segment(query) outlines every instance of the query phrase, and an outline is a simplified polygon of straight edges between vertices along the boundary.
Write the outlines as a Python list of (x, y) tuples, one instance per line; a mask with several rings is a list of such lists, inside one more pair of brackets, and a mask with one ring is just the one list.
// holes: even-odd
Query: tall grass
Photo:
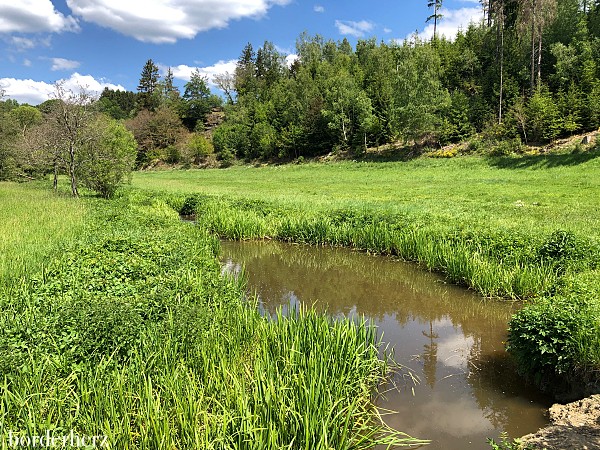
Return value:
[(483, 229), (462, 229), (437, 223), (423, 224), (406, 216), (396, 216), (365, 212), (358, 214), (345, 210), (318, 211), (288, 207), (262, 202), (248, 202), (203, 196), (196, 196), (186, 202), (195, 204), (198, 225), (227, 239), (260, 239), (269, 238), (318, 245), (348, 246), (374, 253), (398, 256), (404, 259), (418, 262), (426, 269), (443, 273), (450, 281), (470, 287), (482, 294), (491, 297), (530, 298), (549, 291), (560, 276), (554, 260), (541, 261), (537, 253), (544, 241), (539, 238)]
[(2, 182), (0, 187), (0, 293), (10, 286), (14, 287), (18, 280), (24, 281), (35, 274), (42, 271), (45, 263), (50, 255), (59, 252), (61, 243), (68, 241), (78, 234), (85, 219), (87, 207), (85, 203), (73, 201), (35, 187)]
[(114, 204), (99, 202), (91, 209), (90, 219), (83, 232), (46, 266), (45, 276), (10, 298), (4, 298), (0, 321), (0, 435), (40, 436), (48, 431), (60, 437), (73, 430), (79, 435), (104, 435), (113, 449), (331, 449), (366, 449), (378, 444), (408, 445), (419, 442), (383, 425), (371, 400), (377, 386), (389, 369), (378, 358), (378, 340), (373, 327), (363, 322), (333, 321), (308, 310), (272, 321), (262, 318), (252, 302), (245, 299), (245, 289), (239, 280), (222, 276), (217, 258), (219, 241), (200, 229), (179, 222), (177, 213), (162, 202), (139, 194)]

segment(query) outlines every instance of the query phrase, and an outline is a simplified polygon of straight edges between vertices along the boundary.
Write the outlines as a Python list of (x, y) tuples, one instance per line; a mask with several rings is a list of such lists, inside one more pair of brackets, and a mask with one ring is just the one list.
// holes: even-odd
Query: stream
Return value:
[(425, 448), (435, 450), (491, 449), (485, 439), (498, 437), (505, 431), (512, 439), (535, 431), (549, 423), (543, 412), (552, 404), (552, 398), (541, 393), (518, 376), (513, 362), (504, 350), (509, 318), (520, 305), (516, 303), (484, 299), (469, 290), (446, 283), (441, 277), (423, 270), (412, 264), (381, 256), (374, 256), (342, 248), (314, 247), (273, 242), (242, 242), (222, 241), (222, 270), (234, 274), (244, 273), (250, 291), (258, 296), (260, 312), (264, 315), (274, 315), (279, 308), (285, 313), (302, 305), (311, 306), (336, 318), (345, 317), (370, 319), (376, 325), (388, 352), (393, 351), (393, 358), (408, 369), (393, 376), (387, 386), (379, 387), (384, 394), (376, 401), (387, 424), (412, 436), (433, 441)]

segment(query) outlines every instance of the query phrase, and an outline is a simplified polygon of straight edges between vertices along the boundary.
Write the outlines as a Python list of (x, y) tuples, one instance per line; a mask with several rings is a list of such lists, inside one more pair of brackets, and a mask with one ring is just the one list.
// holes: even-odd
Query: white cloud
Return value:
[(32, 38), (20, 36), (11, 36), (7, 41), (11, 45), (13, 50), (20, 52), (27, 51), (39, 46), (50, 47), (51, 43), (51, 35), (43, 38)]
[(62, 13), (58, 12), (50, 0), (0, 0), (0, 33), (29, 33), (50, 32), (79, 31), (79, 26), (76, 19), (70, 16), (65, 17)]
[(325, 12), (325, 8), (323, 6), (319, 5), (315, 5), (314, 7), (314, 11), (318, 13), (323, 13)]
[(294, 62), (299, 59), (299, 55), (295, 54), (290, 54), (286, 56), (285, 61), (287, 66), (290, 67), (291, 67)]
[(230, 21), (248, 17), (257, 18), (265, 15), (271, 6), (288, 4), (290, 0), (127, 0), (67, 0), (68, 5), (74, 14), (81, 17), (85, 20), (114, 30), (144, 42), (161, 43), (174, 43), (180, 39), (192, 39), (199, 33), (210, 29), (226, 27)]
[[(184, 65), (179, 65), (171, 68), (173, 72), (173, 77), (185, 81), (189, 81), (193, 72), (197, 69), (200, 73), (208, 78), (208, 84), (214, 88), (213, 77), (218, 74), (222, 74), (226, 72), (233, 74), (235, 71), (237, 60), (233, 60), (225, 61), (221, 60), (211, 66), (199, 67)], [(167, 67), (160, 66), (164, 73), (166, 71)]]
[[(466, 30), (470, 23), (477, 23), (481, 21), (483, 17), (483, 10), (479, 7), (467, 7), (454, 10), (443, 8), (439, 11), (443, 15), (442, 19), (438, 21), (437, 28), (437, 33), (438, 37), (444, 36), (448, 39), (453, 40), (460, 29)], [(431, 22), (424, 30), (419, 33), (419, 37), (422, 39), (431, 39), (433, 36), (434, 26)], [(406, 39), (410, 39), (409, 35)]]
[(28, 59), (24, 59), (23, 61), (23, 65), (26, 67), (30, 67), (32, 66), (32, 62)]
[[(51, 98), (55, 91), (54, 84), (28, 79), (0, 78), (0, 85), (5, 91), (6, 98), (14, 99), (21, 103), (28, 103), (34, 105), (41, 103)], [(123, 86), (108, 83), (103, 80), (98, 80), (90, 75), (81, 75), (78, 73), (74, 73), (67, 79), (59, 80), (64, 82), (64, 88), (76, 92), (83, 88), (93, 95), (99, 95), (105, 87), (116, 90), (126, 90)]]
[(51, 70), (54, 71), (72, 70), (77, 68), (80, 66), (80, 62), (72, 60), (61, 58), (52, 58), (52, 65)]
[(384, 33), (388, 34), (392, 32), (393, 30), (389, 28), (388, 29), (387, 27), (383, 29)]
[(351, 21), (346, 21), (336, 20), (335, 25), (340, 33), (340, 34), (353, 36), (358, 38), (362, 37), (367, 33), (371, 31), (374, 27), (373, 23), (363, 20), (359, 22)]

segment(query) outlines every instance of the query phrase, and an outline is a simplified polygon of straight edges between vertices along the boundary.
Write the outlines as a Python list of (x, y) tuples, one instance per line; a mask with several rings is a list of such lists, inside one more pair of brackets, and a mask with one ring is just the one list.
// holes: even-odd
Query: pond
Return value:
[[(544, 413), (553, 400), (519, 378), (511, 360), (504, 350), (507, 324), (511, 315), (519, 305), (515, 303), (483, 299), (472, 292), (444, 282), (441, 277), (422, 270), (415, 265), (380, 256), (374, 256), (341, 248), (313, 247), (271, 242), (237, 242), (223, 241), (222, 246), (223, 271), (238, 273), (243, 269), (250, 290), (258, 296), (261, 314), (272, 315), (281, 307), (284, 313), (301, 305), (310, 305), (334, 317), (364, 317), (374, 322), (388, 351), (393, 350), (394, 359), (408, 369), (393, 377), (388, 386), (380, 387), (385, 394), (376, 402), (385, 414), (384, 419), (388, 425), (416, 437), (433, 440), (427, 449), (490, 449), (485, 438), (498, 439), (501, 432), (507, 432), (510, 437), (518, 437), (537, 430), (548, 423)], [(419, 380), (415, 384), (408, 371)]]

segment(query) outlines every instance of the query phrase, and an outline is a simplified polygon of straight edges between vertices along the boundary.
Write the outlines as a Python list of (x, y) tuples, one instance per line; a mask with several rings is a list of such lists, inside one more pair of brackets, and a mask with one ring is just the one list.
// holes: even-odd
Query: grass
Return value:
[(45, 263), (51, 254), (57, 252), (60, 243), (71, 240), (81, 229), (86, 217), (87, 203), (74, 201), (69, 198), (57, 196), (50, 192), (29, 186), (12, 183), (2, 183), (0, 189), (0, 259), (0, 292), (24, 277), (30, 277), (42, 271)]
[[(19, 436), (68, 435), (71, 429), (79, 436), (106, 435), (109, 448), (148, 449), (198, 448), (207, 449), (367, 449), (378, 443), (404, 445), (418, 442), (402, 433), (384, 427), (372, 402), (374, 390), (390, 369), (378, 357), (378, 341), (373, 327), (361, 321), (333, 321), (308, 310), (272, 321), (262, 318), (252, 302), (245, 300), (245, 290), (240, 281), (222, 276), (218, 261), (219, 241), (205, 231), (180, 222), (177, 214), (162, 201), (137, 192), (113, 202), (80, 200), (87, 205), (86, 222), (76, 235), (54, 235), (53, 244), (62, 246), (59, 254), (49, 249), (43, 272), (30, 279), (30, 272), (22, 272), (23, 288), (0, 295), (0, 371), (0, 433), (4, 449), (10, 432)], [(45, 203), (48, 198), (41, 196), (30, 201)], [(29, 230), (22, 230), (21, 239), (27, 241)]]
[(486, 296), (525, 299), (531, 302), (511, 320), (511, 351), (520, 359), (522, 371), (540, 378), (548, 374), (574, 372), (581, 379), (597, 381), (600, 370), (600, 285), (594, 281), (600, 261), (600, 154), (598, 148), (584, 153), (492, 158), (470, 157), (443, 159), (418, 159), (407, 162), (346, 162), (257, 167), (237, 167), (221, 170), (143, 172), (135, 175), (133, 186), (165, 198), (176, 208), (197, 213), (197, 221), (203, 228), (229, 239), (267, 238), (306, 243), (348, 246), (376, 253), (390, 254), (417, 262), (426, 269), (442, 272), (450, 281), (467, 286)]
[(237, 167), (221, 170), (138, 172), (134, 175), (133, 184), (136, 188), (188, 195), (196, 193), (275, 202), (281, 205), (307, 206), (317, 210), (346, 209), (357, 211), (375, 211), (416, 216), (425, 221), (448, 221), (473, 224), (491, 229), (507, 229), (530, 233), (549, 233), (559, 228), (598, 238), (600, 218), (597, 195), (600, 189), (600, 158), (588, 159), (584, 155), (563, 155), (564, 164), (558, 157), (496, 158), (465, 157), (446, 159), (419, 159), (408, 162), (374, 163), (362, 162), (348, 162), (258, 167)]

